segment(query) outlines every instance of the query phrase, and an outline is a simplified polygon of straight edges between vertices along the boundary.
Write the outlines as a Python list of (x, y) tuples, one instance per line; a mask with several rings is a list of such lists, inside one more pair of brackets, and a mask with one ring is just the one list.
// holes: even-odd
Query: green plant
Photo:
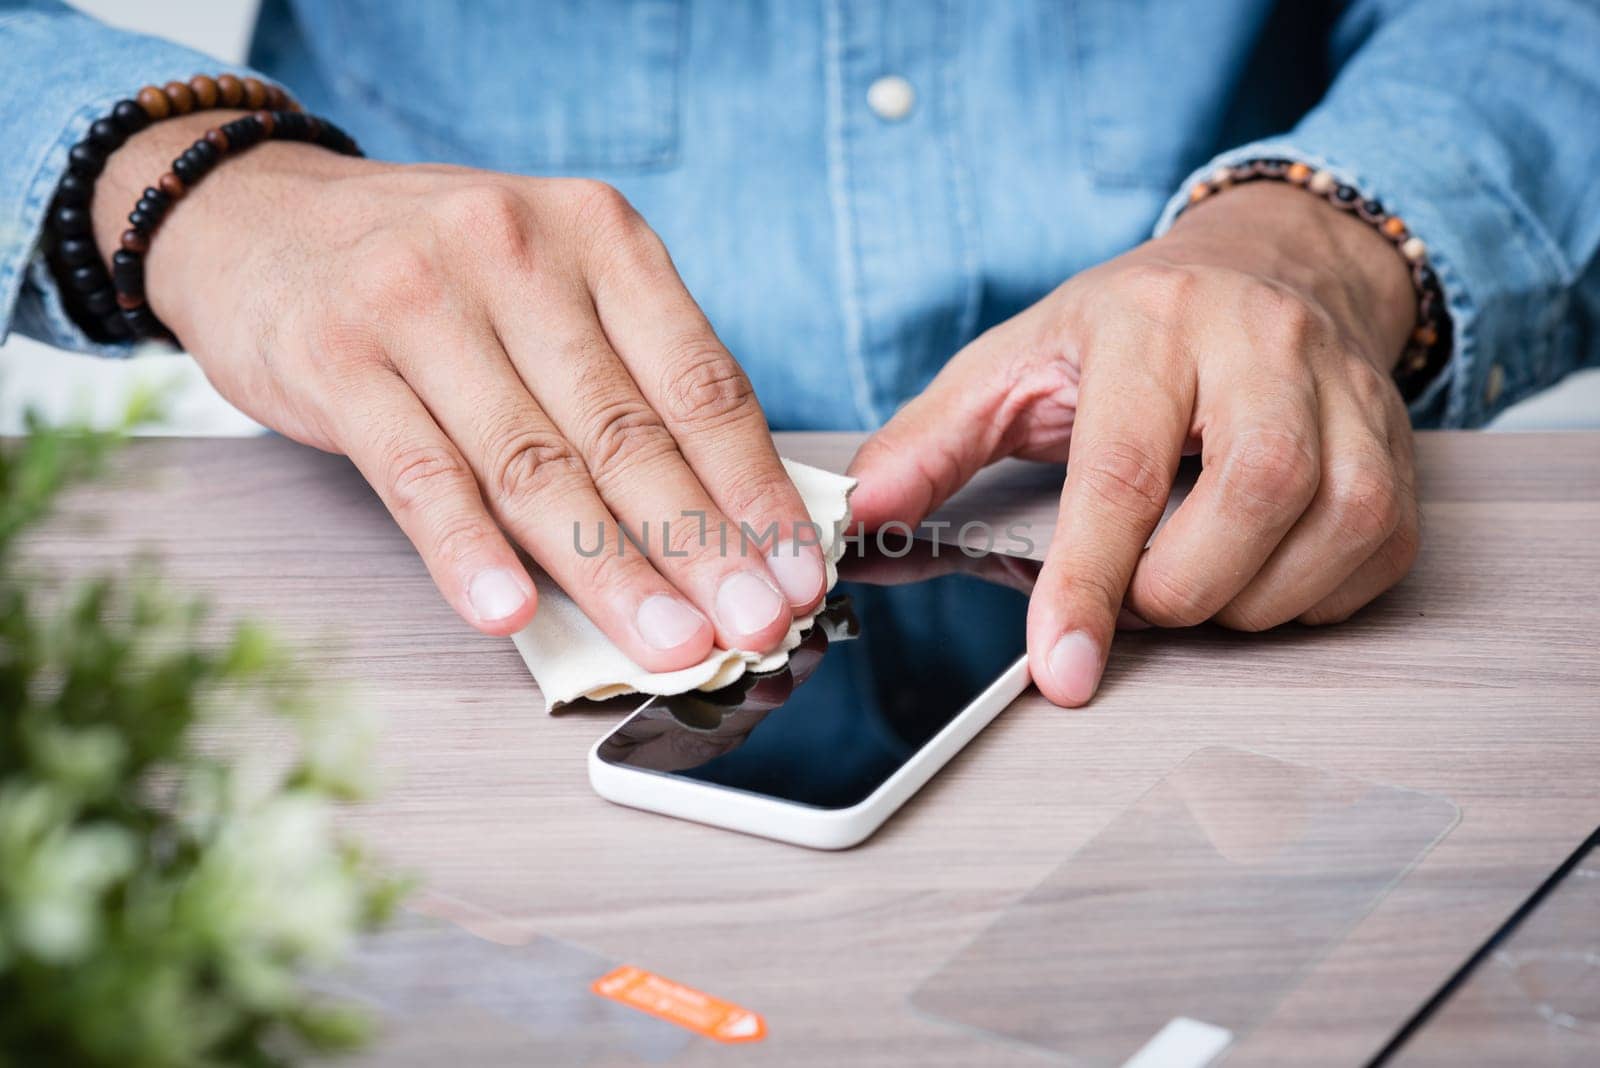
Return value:
[[(383, 918), (399, 891), (331, 828), (334, 804), (364, 793), (370, 724), (312, 701), (287, 654), (259, 629), (241, 625), (223, 642), (203, 640), (201, 608), (164, 597), (149, 566), (71, 586), (57, 583), (27, 566), (19, 539), (46, 515), (62, 487), (95, 474), (122, 434), (56, 429), (31, 421), (27, 437), (0, 443), (0, 1065), (279, 1065), (360, 1042), (365, 1019), (306, 991), (304, 971), (329, 964), (355, 935)], [(209, 725), (220, 717), (279, 716), (297, 743), (288, 762), (226, 755)]]

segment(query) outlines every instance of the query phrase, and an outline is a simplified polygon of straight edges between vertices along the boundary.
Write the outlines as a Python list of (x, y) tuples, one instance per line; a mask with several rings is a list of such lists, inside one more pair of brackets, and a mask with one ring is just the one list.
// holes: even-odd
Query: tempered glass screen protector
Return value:
[(819, 808), (845, 808), (868, 796), (1024, 654), (1027, 598), (1037, 564), (994, 554), (974, 558), (947, 544), (933, 557), (929, 546), (919, 542), (906, 556), (850, 555), (840, 565), (840, 578), (816, 624), (780, 671), (747, 677), (720, 691), (653, 698), (601, 744), (597, 756), (610, 764), (685, 778)]
[(593, 992), (594, 982), (614, 970), (619, 963), (567, 942), (541, 936), (513, 945), (491, 942), (455, 924), (404, 911), (384, 929), (362, 939), (335, 971), (312, 978), (314, 987), (326, 995), (369, 1007), (380, 1017), (379, 1042), (366, 1063), (407, 1066), (486, 1064), (567, 1065), (660, 1063), (671, 1059), (697, 1040), (689, 1031)]
[(1374, 783), (1237, 749), (1213, 746), (1193, 754), (956, 955), (913, 996), (915, 1006), (930, 1015), (1061, 1054), (1077, 1065), (1121, 1065), (1176, 1022), (1209, 1035), (1239, 1036), (1263, 1018), (1309, 967), (1343, 936), (1456, 821), (1457, 809), (1444, 798)]

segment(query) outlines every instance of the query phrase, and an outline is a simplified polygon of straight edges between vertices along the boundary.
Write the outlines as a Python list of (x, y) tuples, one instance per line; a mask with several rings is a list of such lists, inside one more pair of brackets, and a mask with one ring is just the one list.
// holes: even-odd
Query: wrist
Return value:
[(1254, 182), (1237, 186), (1192, 206), (1181, 215), (1167, 235), (1180, 241), (1221, 239), (1246, 248), (1255, 269), (1312, 295), (1355, 335), (1366, 341), (1366, 354), (1387, 375), (1398, 363), (1416, 322), (1418, 297), (1405, 260), (1374, 227), (1298, 187), (1276, 182)]
[[(182, 336), (186, 322), (186, 304), (221, 285), (239, 284), (228, 276), (251, 240), (254, 224), (295, 201), (281, 189), (286, 182), (310, 182), (359, 162), (315, 145), (287, 140), (272, 140), (257, 144), (220, 164), (173, 203), (145, 255), (145, 293), (152, 311)], [(246, 110), (215, 109), (156, 122), (129, 139), (109, 157), (95, 187), (90, 211), (97, 245), (108, 264), (129, 224), (128, 215), (144, 191), (171, 169), (174, 160), (211, 129), (252, 113)]]

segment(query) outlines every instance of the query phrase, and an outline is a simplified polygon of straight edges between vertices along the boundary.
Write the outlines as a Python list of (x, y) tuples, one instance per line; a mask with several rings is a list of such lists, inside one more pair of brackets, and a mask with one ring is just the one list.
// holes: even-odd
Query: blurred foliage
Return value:
[[(355, 936), (383, 919), (401, 892), (331, 826), (335, 804), (366, 792), (372, 724), (311, 698), (290, 657), (260, 629), (240, 625), (224, 640), (202, 640), (203, 607), (165, 597), (150, 568), (65, 585), (29, 567), (19, 550), (21, 536), (39, 525), (64, 487), (96, 475), (124, 433), (52, 428), (32, 419), (27, 437), (0, 442), (0, 1065), (281, 1065), (361, 1043), (366, 1018), (307, 991), (301, 976), (332, 964)], [(217, 722), (264, 714), (279, 718), (297, 742), (290, 757), (218, 752)], [(129, 423), (147, 421), (156, 413), (147, 397), (134, 404)]]

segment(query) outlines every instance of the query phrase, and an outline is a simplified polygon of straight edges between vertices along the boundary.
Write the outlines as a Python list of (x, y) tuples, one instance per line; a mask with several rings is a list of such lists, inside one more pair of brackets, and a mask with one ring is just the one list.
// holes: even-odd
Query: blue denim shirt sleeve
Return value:
[(112, 356), (130, 354), (133, 346), (93, 343), (66, 315), (55, 282), (40, 250), (41, 232), (54, 190), (66, 168), (68, 151), (117, 100), (133, 96), (141, 86), (186, 79), (198, 73), (254, 73), (166, 41), (111, 28), (52, 0), (0, 0), (0, 99), (6, 102), (0, 113), (0, 342), (14, 330), (61, 348)]
[(1167, 206), (1156, 227), (1163, 233), (1188, 201), (1189, 189), (1217, 167), (1267, 155), (1293, 159), (1324, 169), (1379, 200), (1427, 243), (1452, 316), (1454, 347), (1448, 363), (1410, 407), (1417, 425), (1474, 426), (1600, 355), (1594, 337), (1600, 326), (1600, 182), (1596, 180), (1596, 116), (1600, 114), (1600, 66), (1592, 47), (1600, 38), (1600, 6), (1590, 0), (1454, 0), (1357, 0), (1344, 12), (1333, 39), (1338, 75), (1326, 98), (1287, 134), (1226, 151), (1192, 174)]

